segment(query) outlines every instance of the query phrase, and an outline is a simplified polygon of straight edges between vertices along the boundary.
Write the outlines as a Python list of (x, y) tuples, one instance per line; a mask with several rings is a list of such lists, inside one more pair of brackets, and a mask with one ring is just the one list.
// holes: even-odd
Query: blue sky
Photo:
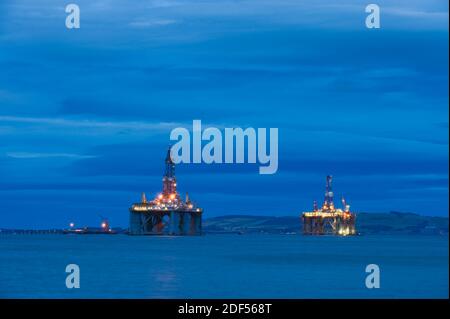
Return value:
[(381, 30), (365, 29), (365, 1), (266, 1), (178, 0), (138, 1), (118, 0), (74, 0), (81, 8), (81, 29), (72, 31), (65, 28), (65, 2), (54, 0), (5, 0), (0, 2), (0, 227), (65, 227), (69, 221), (93, 225), (99, 222), (98, 214), (108, 216), (113, 225), (128, 226), (128, 206), (139, 199), (143, 190), (151, 197), (160, 190), (164, 159), (171, 129), (180, 126), (191, 127), (193, 119), (200, 119), (204, 125), (222, 127), (279, 127), (279, 169), (276, 175), (259, 175), (257, 166), (235, 165), (178, 165), (177, 172), (180, 193), (188, 191), (193, 200), (205, 209), (205, 218), (226, 214), (297, 215), (310, 208), (314, 199), (322, 201), (325, 175), (333, 174), (336, 196), (345, 195), (353, 210), (367, 212), (408, 211), (427, 215), (448, 216), (448, 1), (377, 1), (381, 8)]

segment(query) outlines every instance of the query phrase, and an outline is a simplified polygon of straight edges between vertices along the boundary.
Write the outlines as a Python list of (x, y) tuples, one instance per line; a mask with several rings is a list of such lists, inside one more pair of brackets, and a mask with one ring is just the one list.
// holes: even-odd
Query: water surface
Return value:
[[(448, 298), (448, 237), (430, 236), (371, 236), (349, 237), (317, 237), (293, 235), (207, 235), (196, 237), (136, 237), (120, 235), (0, 235), (0, 297), (15, 298)], [(381, 289), (367, 289), (365, 285), (365, 266), (374, 263), (381, 267)], [(67, 289), (65, 285), (65, 266), (73, 263), (79, 265), (81, 272), (81, 289)]]

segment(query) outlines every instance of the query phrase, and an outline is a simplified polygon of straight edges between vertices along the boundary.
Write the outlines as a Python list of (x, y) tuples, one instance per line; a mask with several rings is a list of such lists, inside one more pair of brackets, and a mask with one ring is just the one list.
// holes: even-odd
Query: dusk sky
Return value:
[[(372, 1), (226, 0), (71, 0), (1, 0), (0, 5), (0, 228), (34, 228), (65, 227), (72, 221), (79, 225), (99, 225), (99, 215), (108, 216), (112, 226), (128, 227), (128, 209), (145, 191), (149, 199), (159, 193), (170, 131), (177, 126), (192, 129), (192, 120), (199, 119), (206, 127), (279, 128), (279, 169), (274, 175), (258, 175), (258, 165), (182, 164), (177, 166), (178, 189), (184, 197), (185, 191), (204, 211), (204, 218), (230, 214), (294, 216), (312, 208), (313, 199), (322, 202), (326, 175), (333, 175), (336, 200), (343, 194), (355, 212), (413, 212), (426, 215), (448, 216), (448, 84), (448, 1), (375, 1), (381, 7), (381, 29), (367, 29), (365, 7)], [(67, 3), (77, 3), (81, 10), (81, 28), (69, 30), (65, 26)]]

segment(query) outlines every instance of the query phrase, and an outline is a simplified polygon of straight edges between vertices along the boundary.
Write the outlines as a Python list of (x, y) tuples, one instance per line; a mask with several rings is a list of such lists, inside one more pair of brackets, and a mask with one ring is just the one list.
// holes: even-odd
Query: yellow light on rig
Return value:
[(163, 194), (159, 194), (158, 197), (160, 199), (164, 198), (163, 197)]
[(173, 199), (171, 200), (175, 199), (175, 194), (170, 194), (170, 199)]
[(106, 228), (107, 226), (107, 224), (103, 222), (101, 225), (102, 228)]

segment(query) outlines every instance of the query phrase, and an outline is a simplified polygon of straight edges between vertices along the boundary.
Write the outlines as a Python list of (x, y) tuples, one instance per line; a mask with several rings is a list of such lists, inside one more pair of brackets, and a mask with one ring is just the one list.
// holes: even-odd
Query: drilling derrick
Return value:
[(331, 211), (329, 210), (334, 210), (334, 202), (332, 188), (332, 176), (328, 175), (326, 178), (326, 189), (324, 203), (322, 209), (322, 210), (326, 210)]
[(175, 165), (171, 157), (170, 151), (170, 147), (167, 152), (166, 158), (165, 161), (165, 173), (163, 179), (163, 195), (177, 194), (176, 188), (175, 167)]
[(346, 236), (347, 235), (355, 235), (356, 233), (355, 223), (356, 219), (356, 215), (350, 211), (350, 207), (342, 196), (343, 209), (336, 208), (334, 204), (334, 196), (332, 188), (332, 176), (326, 176), (326, 188), (324, 202), (320, 210), (318, 209), (317, 202), (314, 200), (313, 211), (311, 212), (304, 212), (301, 217), (303, 224), (303, 233), (309, 235), (317, 235), (330, 234)]
[(134, 235), (157, 235), (161, 234), (174, 235), (197, 235), (201, 234), (201, 226), (203, 210), (195, 205), (187, 196), (184, 202), (177, 191), (177, 183), (175, 173), (175, 164), (172, 159), (169, 147), (165, 160), (165, 170), (162, 182), (162, 191), (153, 201), (148, 201), (144, 193), (142, 194), (140, 203), (133, 204), (130, 209), (130, 223), (129, 234)]

